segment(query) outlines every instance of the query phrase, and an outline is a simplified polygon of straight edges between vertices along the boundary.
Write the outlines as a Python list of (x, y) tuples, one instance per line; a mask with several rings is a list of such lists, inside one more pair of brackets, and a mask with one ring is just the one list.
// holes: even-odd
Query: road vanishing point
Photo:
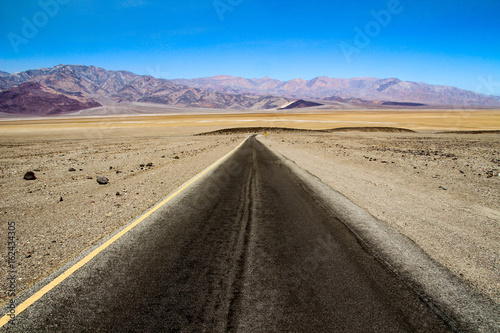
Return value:
[(287, 167), (277, 155), (254, 137), (249, 138), (204, 177), (193, 183), (178, 195), (106, 247), (94, 257), (49, 290), (17, 316), (15, 323), (4, 324), (2, 330), (13, 332), (446, 332), (452, 329), (426, 302), (364, 246), (326, 204)]

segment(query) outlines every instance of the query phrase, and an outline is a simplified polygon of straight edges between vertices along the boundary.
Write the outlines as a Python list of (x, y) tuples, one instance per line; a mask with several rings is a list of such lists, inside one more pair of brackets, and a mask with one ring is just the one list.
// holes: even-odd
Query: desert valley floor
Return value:
[[(19, 289), (24, 290), (51, 273), (100, 239), (136, 217), (239, 144), (254, 131), (250, 130), (228, 134), (195, 136), (194, 134), (235, 127), (279, 127), (309, 129), (329, 129), (343, 127), (393, 127), (410, 129), (417, 132), (344, 131), (336, 132), (292, 132), (271, 129), (257, 131), (260, 140), (319, 178), (382, 221), (391, 225), (418, 244), (433, 258), (498, 302), (500, 298), (500, 176), (500, 134), (500, 112), (492, 110), (483, 111), (452, 110), (448, 111), (378, 111), (319, 113), (285, 113), (112, 116), (108, 117), (18, 119), (2, 120), (0, 124), (0, 189), (2, 225), (10, 221), (17, 221)], [(30, 181), (22, 179), (26, 171), (33, 171), (38, 179)], [(96, 181), (98, 175), (107, 176), (109, 184), (100, 186)], [(6, 278), (2, 278), (1, 299), (6, 300), (5, 288)], [(7, 228), (0, 228), (0, 239), (7, 239)], [(3, 250), (0, 265), (4, 270), (6, 259)]]

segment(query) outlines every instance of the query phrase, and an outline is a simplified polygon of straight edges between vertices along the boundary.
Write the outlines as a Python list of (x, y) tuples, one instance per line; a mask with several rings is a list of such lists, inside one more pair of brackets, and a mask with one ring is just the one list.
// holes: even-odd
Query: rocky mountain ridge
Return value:
[(0, 112), (11, 114), (32, 115), (41, 116), (54, 115), (58, 115), (70, 112), (74, 112), (87, 109), (102, 106), (97, 102), (84, 97), (72, 96), (68, 96), (35, 82), (26, 82), (4, 91), (0, 91)]
[(118, 102), (140, 102), (164, 104), (191, 107), (198, 107), (241, 110), (246, 109), (270, 109), (279, 107), (289, 102), (286, 98), (270, 96), (231, 94), (184, 86), (162, 79), (157, 79), (151, 76), (145, 76), (137, 75), (127, 71), (110, 71), (92, 66), (72, 65), (59, 65), (51, 68), (37, 69), (4, 76), (0, 76), (0, 90), (7, 90), (27, 82), (35, 82), (68, 97), (75, 97), (86, 98), (97, 101), (101, 99), (110, 98)]
[[(500, 97), (483, 95), (473, 92), (451, 87), (404, 81), (395, 78), (383, 79), (371, 78), (339, 79), (321, 76), (311, 80), (296, 79), (288, 81), (282, 81), (267, 77), (252, 79), (222, 75), (207, 78), (167, 80), (145, 75), (139, 75), (126, 71), (111, 71), (93, 66), (73, 65), (59, 65), (54, 67), (37, 69), (11, 74), (0, 70), (0, 91), (2, 91), (2, 113), (36, 114), (41, 115), (66, 113), (93, 107), (99, 105), (99, 101), (151, 103), (184, 107), (242, 110), (277, 109), (293, 105), (297, 108), (324, 105), (337, 109), (347, 109), (355, 107), (400, 107), (421, 108), (437, 106), (482, 107), (500, 106)], [(42, 102), (37, 106), (34, 97), (40, 98)], [(26, 83), (36, 83), (39, 85), (26, 85)], [(308, 98), (315, 101), (303, 101)], [(48, 105), (51, 100), (55, 105)]]
[(364, 78), (340, 79), (323, 76), (310, 80), (296, 79), (288, 81), (277, 80), (266, 77), (259, 79), (249, 79), (224, 75), (194, 79), (177, 79), (171, 81), (183, 85), (234, 94), (246, 93), (257, 94), (269, 94), (298, 99), (312, 99), (329, 101), (355, 99), (381, 105), (385, 102), (414, 103), (422, 104), (468, 106), (500, 106), (500, 97), (484, 95), (474, 92), (447, 86), (437, 85), (432, 85), (420, 82), (403, 81), (396, 78), (381, 79), (369, 77)]

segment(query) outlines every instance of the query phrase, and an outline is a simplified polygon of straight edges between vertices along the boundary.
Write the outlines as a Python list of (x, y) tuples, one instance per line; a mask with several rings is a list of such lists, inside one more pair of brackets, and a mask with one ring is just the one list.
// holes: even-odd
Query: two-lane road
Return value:
[(264, 145), (252, 136), (208, 178), (189, 189), (184, 196), (125, 235), (19, 315), (16, 326), (6, 325), (9, 330), (23, 332), (132, 332), (371, 332), (440, 332), (448, 330), (447, 326), (410, 290), (368, 253), (363, 248), (343, 224)]

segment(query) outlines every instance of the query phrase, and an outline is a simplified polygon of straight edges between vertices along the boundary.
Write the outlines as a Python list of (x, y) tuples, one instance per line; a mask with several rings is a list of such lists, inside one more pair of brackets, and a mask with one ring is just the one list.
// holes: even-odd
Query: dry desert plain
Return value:
[[(418, 244), (431, 256), (496, 301), (500, 302), (500, 150), (500, 132), (480, 133), (441, 133), (452, 131), (492, 131), (500, 129), (500, 111), (439, 110), (435, 111), (360, 111), (316, 113), (271, 113), (155, 115), (72, 117), (0, 120), (0, 203), (1, 225), (0, 232), (2, 281), (0, 291), (1, 303), (6, 301), (6, 284), (7, 222), (16, 221), (18, 278), (17, 291), (24, 290), (51, 273), (82, 251), (139, 215), (205, 168), (236, 147), (252, 130), (229, 134), (194, 136), (194, 134), (234, 127), (281, 127), (307, 129), (329, 129), (343, 127), (395, 127), (411, 129), (417, 133), (401, 132), (342, 131), (332, 133), (267, 130), (259, 139), (322, 180), (379, 219), (391, 225)], [(34, 171), (38, 179), (29, 181), (22, 178), (26, 171)], [(107, 176), (109, 184), (100, 186), (96, 181), (98, 175)]]

